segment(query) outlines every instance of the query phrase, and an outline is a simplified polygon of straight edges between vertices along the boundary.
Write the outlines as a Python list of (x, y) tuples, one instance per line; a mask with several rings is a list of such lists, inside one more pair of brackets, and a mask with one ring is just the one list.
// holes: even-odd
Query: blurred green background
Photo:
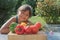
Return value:
[[(0, 0), (0, 28), (11, 16), (12, 18), (12, 16), (17, 14), (17, 11), (18, 7), (19, 7), (24, 4), (28, 4), (32, 6), (33, 8), (33, 16), (31, 17), (36, 16), (43, 18), (46, 22), (46, 23), (51, 24), (60, 24), (60, 0)], [(37, 20), (36, 18), (35, 20)], [(40, 18), (40, 20), (41, 20), (41, 19)]]

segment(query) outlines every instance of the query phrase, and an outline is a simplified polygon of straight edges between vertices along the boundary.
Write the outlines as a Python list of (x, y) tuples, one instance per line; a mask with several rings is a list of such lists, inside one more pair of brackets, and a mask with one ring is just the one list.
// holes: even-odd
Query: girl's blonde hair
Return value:
[(20, 11), (25, 11), (29, 10), (29, 17), (31, 17), (32, 13), (32, 7), (30, 5), (26, 4), (21, 6), (20, 6), (17, 11), (17, 13)]

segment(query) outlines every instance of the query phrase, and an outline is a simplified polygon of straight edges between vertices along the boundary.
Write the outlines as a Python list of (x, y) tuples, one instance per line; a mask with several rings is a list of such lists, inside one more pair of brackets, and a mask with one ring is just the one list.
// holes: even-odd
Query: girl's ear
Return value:
[(20, 15), (21, 13), (21, 11), (19, 11), (18, 10), (17, 15)]

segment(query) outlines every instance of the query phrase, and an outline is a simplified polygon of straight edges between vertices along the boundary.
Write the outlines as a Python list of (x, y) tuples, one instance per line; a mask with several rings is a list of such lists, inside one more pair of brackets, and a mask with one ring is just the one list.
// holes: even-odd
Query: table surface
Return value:
[[(48, 32), (47, 36), (47, 40), (60, 40), (60, 33), (56, 32), (52, 33), (54, 34), (49, 34)], [(8, 35), (2, 34), (0, 34), (0, 40), (8, 40)]]
[(2, 34), (0, 34), (0, 40), (8, 40), (8, 35)]

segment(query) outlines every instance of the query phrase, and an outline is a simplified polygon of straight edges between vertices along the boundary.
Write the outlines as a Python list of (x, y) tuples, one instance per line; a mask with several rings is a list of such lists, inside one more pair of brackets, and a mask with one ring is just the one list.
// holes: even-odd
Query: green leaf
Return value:
[(14, 32), (14, 30), (17, 25), (17, 23), (13, 22), (10, 26), (10, 31)]
[(43, 25), (41, 26), (46, 26), (47, 23), (46, 22), (42, 17), (38, 16), (33, 16), (29, 19), (32, 23), (36, 24), (34, 23), (39, 22)]

